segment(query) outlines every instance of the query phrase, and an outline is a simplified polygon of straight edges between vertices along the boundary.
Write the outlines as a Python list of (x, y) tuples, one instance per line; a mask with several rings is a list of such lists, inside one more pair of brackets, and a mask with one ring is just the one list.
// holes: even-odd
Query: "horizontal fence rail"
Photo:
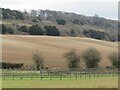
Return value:
[(96, 78), (110, 77), (114, 77), (118, 76), (118, 75), (120, 71), (119, 69), (102, 69), (91, 68), (87, 69), (73, 71), (65, 70), (64, 71), (62, 70), (47, 70), (33, 71), (29, 71), (13, 70), (3, 70), (2, 73), (2, 79), (5, 80), (11, 79), (12, 80), (16, 80), (20, 79), (18, 80), (29, 79), (31, 80), (36, 79), (42, 80), (45, 79), (50, 79), (48, 80), (58, 79), (62, 80), (63, 79), (77, 79), (75, 80), (84, 79), (82, 78), (86, 79), (89, 78), (87, 79)]

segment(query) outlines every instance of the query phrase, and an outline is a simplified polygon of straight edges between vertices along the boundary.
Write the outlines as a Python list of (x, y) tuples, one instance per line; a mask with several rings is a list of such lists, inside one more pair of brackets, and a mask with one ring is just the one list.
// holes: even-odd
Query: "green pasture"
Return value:
[(117, 88), (118, 86), (118, 73), (109, 73), (111, 72), (105, 73), (100, 72), (98, 73), (85, 73), (81, 72), (76, 74), (77, 73), (67, 73), (69, 74), (63, 73), (51, 73), (45, 72), (41, 74), (40, 71), (16, 71), (4, 70), (6, 71), (2, 71), (2, 77), (0, 79), (2, 82), (2, 87), (5, 88)]
[(0, 79), (5, 80), (72, 80), (76, 79), (74, 80), (87, 79), (102, 78), (104, 78), (109, 77), (107, 78), (112, 77), (113, 78), (118, 76), (119, 75), (107, 74), (99, 74), (93, 75), (95, 74), (88, 74), (76, 75), (72, 74), (74, 75), (66, 75), (68, 74), (60, 75), (50, 75), (44, 74), (46, 75), (12, 75), (4, 76)]
[(77, 79), (77, 81), (74, 77), (74, 79), (65, 79), (61, 80), (59, 79), (55, 79), (49, 80), (51, 79), (46, 79), (40, 80), (39, 78), (37, 79), (30, 80), (28, 79), (24, 80), (26, 79), (19, 80), (21, 79), (9, 80), (11, 79), (3, 80), (2, 83), (2, 87), (5, 88), (117, 88), (118, 86), (118, 78), (117, 76), (115, 77), (111, 77), (95, 78), (90, 78), (92, 79), (87, 78)]

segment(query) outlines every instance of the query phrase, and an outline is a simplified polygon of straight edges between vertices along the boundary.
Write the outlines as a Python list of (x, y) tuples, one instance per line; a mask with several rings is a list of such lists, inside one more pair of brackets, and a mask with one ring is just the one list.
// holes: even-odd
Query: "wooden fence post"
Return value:
[(71, 72), (70, 74), (70, 80), (71, 78)]
[(31, 75), (31, 80), (33, 80), (32, 73)]
[(98, 72), (96, 73), (97, 75), (97, 79), (98, 77)]
[(5, 81), (5, 77), (4, 75), (4, 79)]
[(107, 77), (108, 72), (106, 73), (105, 71), (105, 77)]
[(52, 73), (50, 73), (50, 80), (52, 80)]
[(81, 77), (81, 72), (79, 73), (80, 75), (80, 79)]
[(60, 75), (60, 80), (62, 80), (62, 72)]
[(13, 81), (14, 79), (14, 74), (13, 76)]
[(90, 74), (91, 74), (89, 71), (89, 77), (90, 79)]
[(101, 78), (102, 76), (102, 71), (100, 74)]
[(42, 72), (41, 68), (40, 71), (41, 81), (43, 79)]
[(85, 73), (85, 80), (86, 78), (86, 71)]
[(21, 74), (20, 76), (20, 80), (22, 80)]
[(77, 79), (77, 73), (75, 73), (76, 77), (76, 81)]

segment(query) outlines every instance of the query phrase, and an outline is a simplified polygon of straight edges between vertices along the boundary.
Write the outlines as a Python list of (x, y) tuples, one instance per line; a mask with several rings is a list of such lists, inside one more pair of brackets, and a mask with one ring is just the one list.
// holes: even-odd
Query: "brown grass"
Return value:
[(3, 61), (12, 62), (24, 62), (26, 64), (31, 64), (33, 63), (32, 58), (32, 54), (37, 51), (41, 52), (43, 55), (45, 59), (45, 65), (49, 67), (66, 67), (66, 62), (63, 56), (64, 54), (65, 53), (72, 49), (75, 49), (78, 54), (81, 54), (84, 50), (88, 48), (93, 47), (100, 51), (102, 56), (102, 59), (100, 63), (100, 66), (107, 66), (111, 65), (109, 60), (107, 58), (108, 54), (113, 51), (117, 51), (118, 47), (118, 43), (116, 42), (110, 42), (98, 40), (88, 38), (78, 37), (61, 37), (37, 36), (30, 36), (16, 35), (10, 36), (12, 35), (3, 35), (1, 36), (2, 38), (2, 49), (3, 49), (2, 53), (3, 57), (2, 56)]

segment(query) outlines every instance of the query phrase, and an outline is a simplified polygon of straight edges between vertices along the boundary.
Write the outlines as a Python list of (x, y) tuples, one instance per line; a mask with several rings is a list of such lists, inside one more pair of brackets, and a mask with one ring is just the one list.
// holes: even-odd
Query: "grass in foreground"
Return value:
[(3, 80), (2, 85), (3, 83), (2, 87), (5, 88), (117, 88), (118, 86), (118, 78), (116, 77), (112, 78), (114, 77), (104, 77), (106, 78), (102, 78), (88, 79), (72, 80)]

